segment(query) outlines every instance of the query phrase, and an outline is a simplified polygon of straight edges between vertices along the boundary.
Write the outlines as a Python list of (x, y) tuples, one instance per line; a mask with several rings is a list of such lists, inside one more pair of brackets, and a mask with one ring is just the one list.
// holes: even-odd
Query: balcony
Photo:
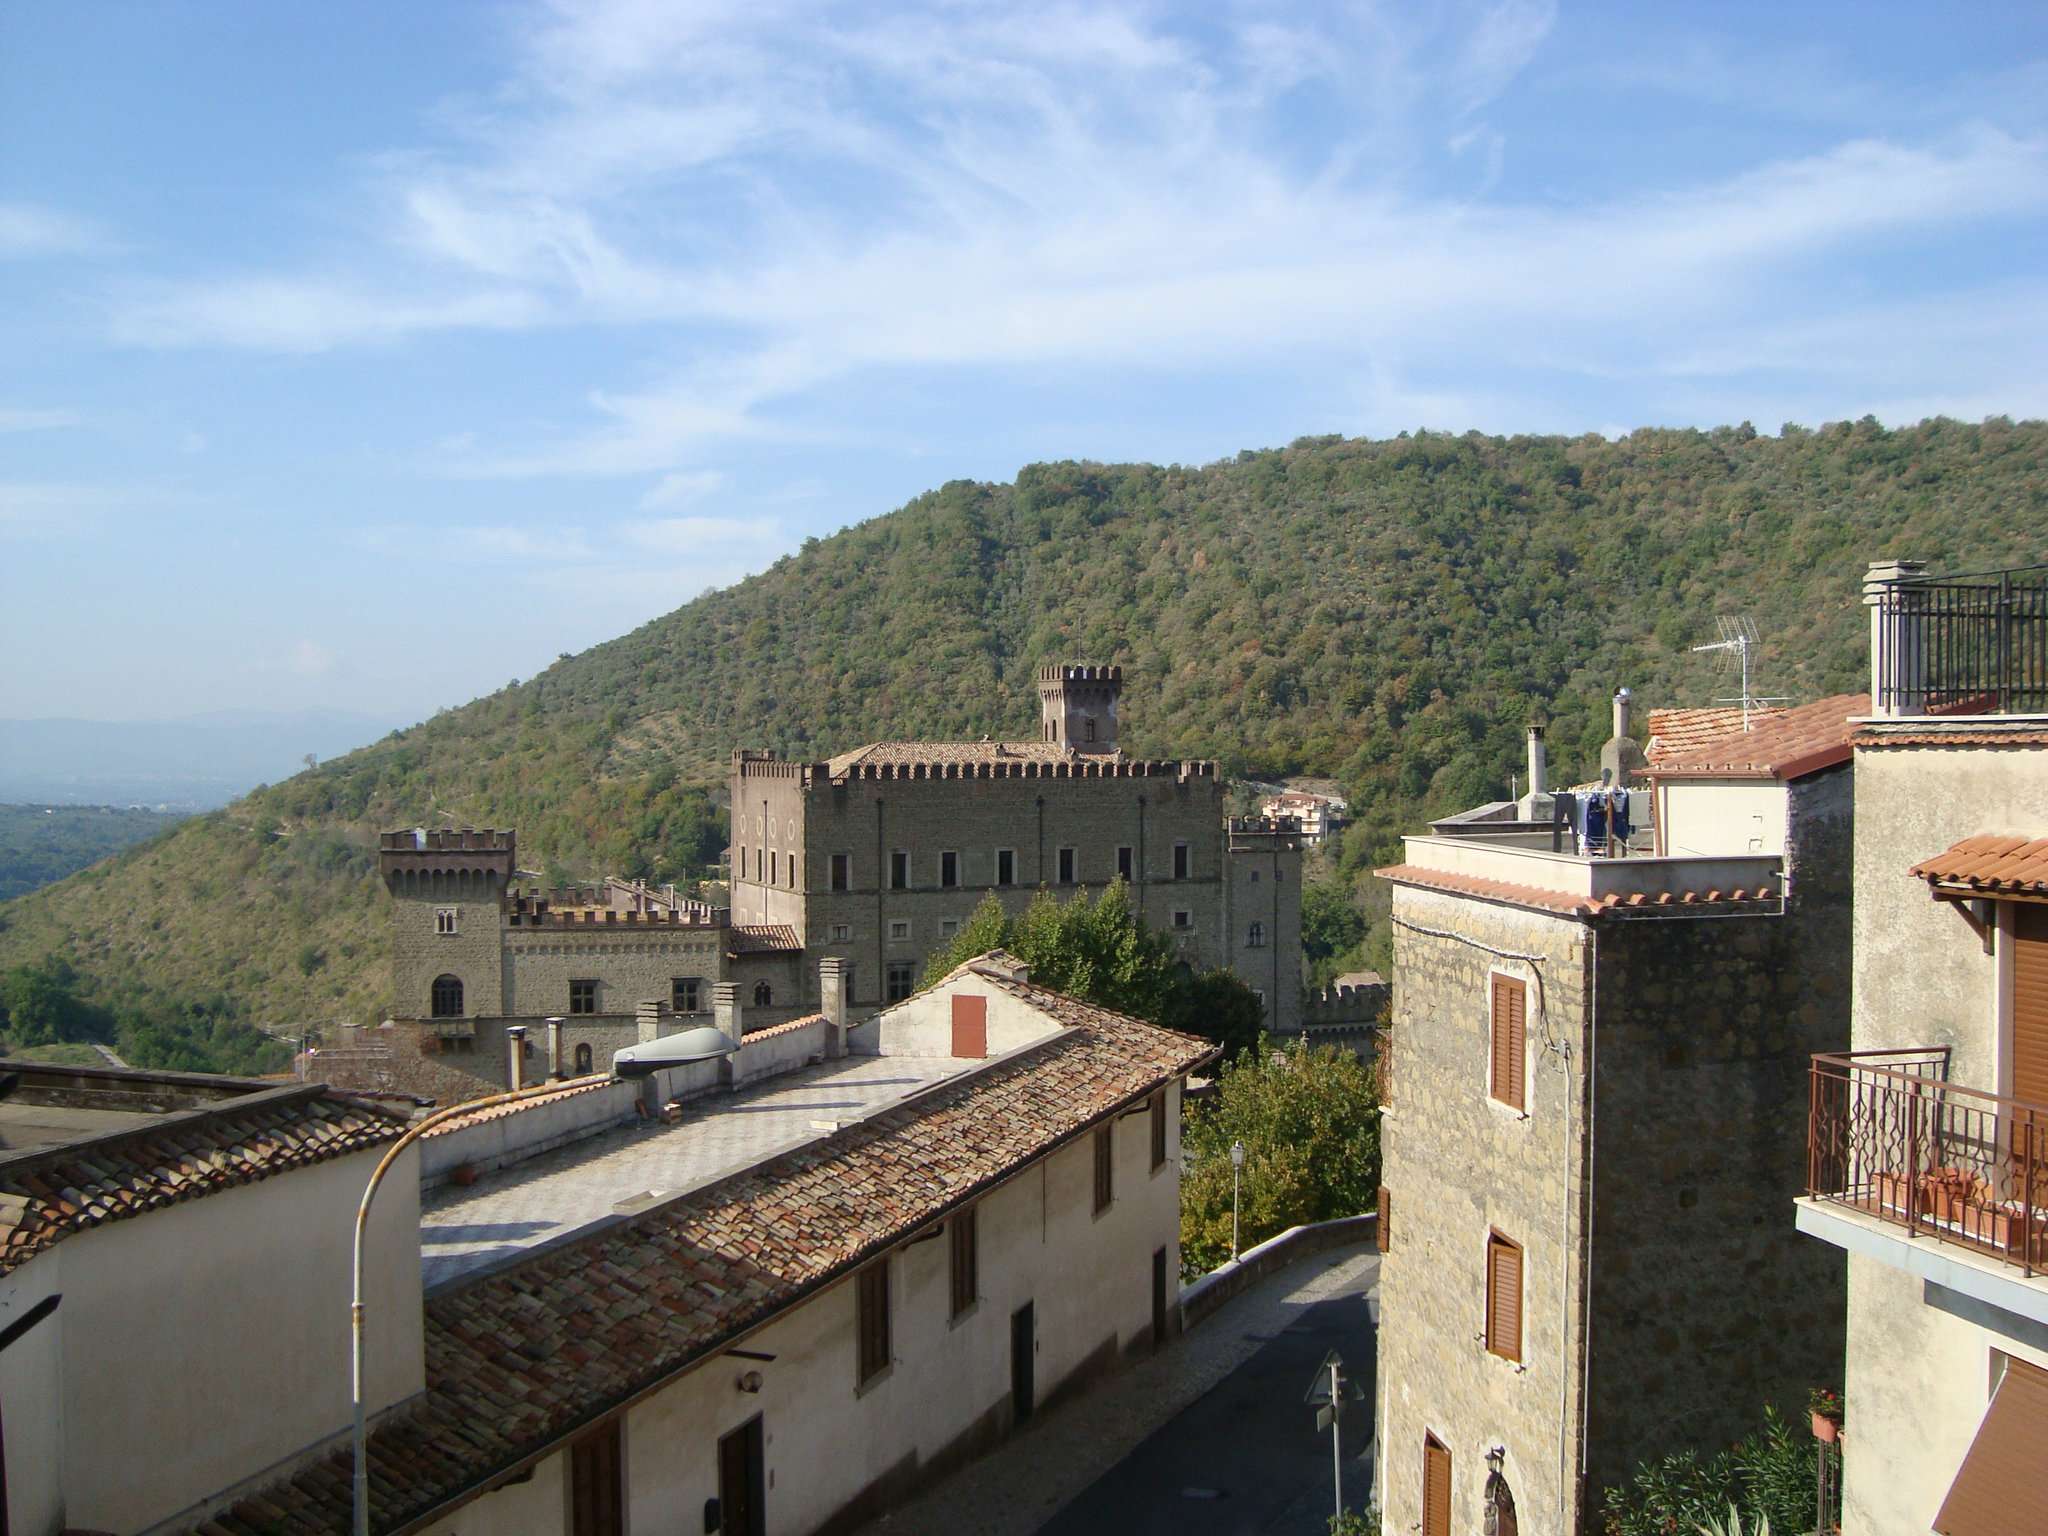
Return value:
[(1497, 833), (1405, 837), (1403, 863), (1377, 873), (1401, 883), (1492, 898), (1579, 916), (1650, 916), (1736, 910), (1776, 913), (1783, 910), (1783, 859), (1774, 854), (1595, 857), (1556, 848), (1553, 833), (1518, 830)]
[(1872, 693), (1875, 713), (1887, 717), (2048, 714), (2048, 565), (1933, 577), (1923, 574), (1917, 562), (1887, 562), (1873, 567), (1865, 585), (1865, 601), (1873, 608)]
[(1845, 1207), (1913, 1242), (1952, 1246), (1974, 1271), (1991, 1264), (2030, 1282), (2048, 1268), (2048, 1108), (1948, 1083), (1948, 1048), (1815, 1055), (1811, 1064), (1807, 1191), (1800, 1226), (1835, 1242), (1839, 1236), (1806, 1218), (1806, 1206)]

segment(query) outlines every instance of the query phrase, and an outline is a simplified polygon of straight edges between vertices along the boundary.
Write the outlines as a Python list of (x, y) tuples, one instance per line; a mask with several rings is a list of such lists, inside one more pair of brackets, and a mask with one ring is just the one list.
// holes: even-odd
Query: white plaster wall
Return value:
[(912, 1056), (951, 1056), (951, 998), (957, 995), (980, 996), (987, 998), (987, 1055), (997, 1056), (1057, 1033), (1062, 1026), (1019, 998), (970, 973), (953, 978), (877, 1016), (880, 1054)]
[[(54, 1252), (62, 1261), (64, 1523), (74, 1527), (121, 1531), (145, 1528), (350, 1427), (350, 1305), (353, 1218), (379, 1148), (98, 1227), (66, 1239)], [(387, 1178), (374, 1209), (369, 1251), (369, 1398), (372, 1412), (419, 1392), (423, 1384), (417, 1153), (409, 1149)], [(7, 1428), (11, 1439), (17, 1420), (10, 1401)]]
[[(504, 1486), (463, 1506), (445, 1520), (426, 1528), (422, 1536), (557, 1536), (568, 1529), (568, 1453), (559, 1451), (537, 1463), (529, 1480)], [(653, 1531), (696, 1532), (702, 1526), (680, 1521), (652, 1526)], [(648, 1531), (649, 1527), (629, 1521), (628, 1533)]]
[[(62, 1478), (64, 1421), (62, 1330), (71, 1305), (67, 1298), (55, 1314), (45, 1318), (0, 1355), (0, 1404), (4, 1404), (8, 1531), (24, 1536), (53, 1536), (65, 1527)], [(11, 1324), (52, 1293), (62, 1293), (63, 1244), (0, 1280), (0, 1328)]]
[(822, 1060), (828, 1044), (829, 1025), (821, 1018), (812, 1023), (793, 1028), (769, 1037), (758, 1036), (743, 1038), (741, 1050), (735, 1059), (735, 1083), (744, 1083), (800, 1068), (814, 1060)]
[(1789, 798), (1787, 785), (1776, 781), (1709, 779), (1668, 779), (1660, 782), (1658, 810), (1663, 823), (1663, 853), (1669, 856), (1715, 856), (1755, 854), (1781, 855), (1785, 852)]

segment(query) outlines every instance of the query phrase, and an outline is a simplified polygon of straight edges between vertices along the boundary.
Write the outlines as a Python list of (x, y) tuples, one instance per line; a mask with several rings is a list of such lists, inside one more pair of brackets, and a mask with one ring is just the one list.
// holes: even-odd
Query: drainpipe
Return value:
[(522, 1025), (512, 1025), (505, 1030), (508, 1044), (508, 1089), (515, 1094), (523, 1089), (523, 1062), (524, 1046), (527, 1029)]

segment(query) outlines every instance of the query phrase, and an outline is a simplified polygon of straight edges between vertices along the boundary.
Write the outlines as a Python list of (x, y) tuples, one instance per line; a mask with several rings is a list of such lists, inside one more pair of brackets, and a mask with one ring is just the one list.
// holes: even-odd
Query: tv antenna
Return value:
[(1751, 653), (1758, 643), (1758, 630), (1752, 619), (1742, 616), (1720, 615), (1716, 621), (1720, 637), (1717, 641), (1690, 647), (1694, 653), (1712, 652), (1733, 655), (1737, 660), (1740, 676), (1740, 698), (1719, 698), (1716, 703), (1740, 704), (1743, 711), (1743, 729), (1746, 734), (1751, 727), (1751, 714), (1767, 704), (1787, 702), (1786, 696), (1756, 696), (1751, 691)]

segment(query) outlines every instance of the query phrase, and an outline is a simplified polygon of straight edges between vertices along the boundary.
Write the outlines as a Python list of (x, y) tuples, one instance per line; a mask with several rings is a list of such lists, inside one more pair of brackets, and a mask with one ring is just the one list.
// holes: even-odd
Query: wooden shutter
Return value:
[(1424, 1450), (1422, 1536), (1450, 1536), (1451, 1455), (1447, 1447), (1430, 1434), (1426, 1434)]
[(970, 1205), (957, 1211), (951, 1219), (951, 1315), (957, 1318), (974, 1305), (978, 1295), (978, 1261), (976, 1219), (976, 1208)]
[(987, 1055), (987, 1000), (986, 996), (956, 995), (951, 998), (951, 1056), (963, 1059), (980, 1059)]
[(1525, 1108), (1525, 1043), (1526, 987), (1520, 979), (1497, 975), (1492, 979), (1490, 1093), (1493, 1098), (1518, 1110)]
[(888, 1261), (885, 1257), (861, 1271), (857, 1279), (859, 1378), (864, 1384), (890, 1364)]
[(2042, 1530), (2048, 1518), (2048, 1483), (2041, 1477), (2041, 1446), (2048, 1441), (2048, 1373), (2008, 1357), (2002, 1379), (1931, 1529), (1943, 1536), (1991, 1536), (1995, 1533)]
[(1150, 1154), (1152, 1169), (1156, 1170), (1164, 1165), (1167, 1159), (1167, 1108), (1165, 1091), (1153, 1095), (1149, 1105)]
[(1514, 1361), (1521, 1360), (1522, 1274), (1522, 1248), (1495, 1232), (1489, 1236), (1487, 1250), (1486, 1340), (1489, 1352)]
[(1390, 1251), (1390, 1193), (1386, 1185), (1380, 1185), (1377, 1194), (1376, 1246), (1378, 1253), (1384, 1254)]
[(623, 1536), (622, 1466), (619, 1419), (614, 1418), (571, 1444), (571, 1536)]
[(2012, 978), (2013, 1057), (2010, 1096), (2048, 1107), (2048, 905), (2015, 902)]
[(1113, 1198), (1113, 1180), (1114, 1128), (1112, 1123), (1098, 1128), (1094, 1136), (1094, 1213), (1099, 1214), (1109, 1208)]

